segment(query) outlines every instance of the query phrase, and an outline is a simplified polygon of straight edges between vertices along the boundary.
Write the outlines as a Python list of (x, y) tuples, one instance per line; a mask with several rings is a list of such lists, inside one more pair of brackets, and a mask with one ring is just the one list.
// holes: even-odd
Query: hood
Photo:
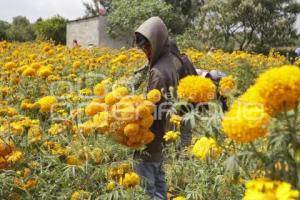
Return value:
[(164, 54), (168, 51), (169, 51), (168, 40), (168, 31), (166, 26), (162, 20), (158, 17), (151, 17), (142, 24), (135, 32), (140, 34), (147, 38), (151, 45), (151, 54), (150, 59), (149, 61), (151, 66)]

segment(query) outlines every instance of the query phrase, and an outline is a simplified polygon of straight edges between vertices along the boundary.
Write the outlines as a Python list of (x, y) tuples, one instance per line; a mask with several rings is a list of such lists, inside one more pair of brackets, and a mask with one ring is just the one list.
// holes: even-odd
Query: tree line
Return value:
[(5, 21), (0, 20), (0, 40), (17, 41), (21, 42), (39, 40), (52, 40), (56, 42), (56, 43), (65, 44), (66, 40), (66, 24), (67, 20), (61, 16), (57, 15), (45, 20), (41, 18), (37, 19), (37, 22), (31, 23), (26, 17), (22, 16), (18, 16), (14, 17), (12, 23), (9, 23)]

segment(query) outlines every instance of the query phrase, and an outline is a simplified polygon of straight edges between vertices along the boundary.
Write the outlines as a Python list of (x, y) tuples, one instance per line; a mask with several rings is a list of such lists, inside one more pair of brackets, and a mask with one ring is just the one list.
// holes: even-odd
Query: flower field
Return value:
[[(141, 186), (146, 181), (132, 170), (133, 161), (132, 156), (134, 150), (142, 148), (153, 140), (154, 135), (149, 129), (153, 123), (154, 104), (162, 98), (163, 92), (156, 90), (145, 93), (145, 82), (136, 91), (132, 86), (134, 70), (146, 64), (146, 59), (143, 53), (136, 49), (93, 49), (69, 48), (49, 42), (21, 43), (12, 43), (1, 41), (0, 47), (0, 199), (69, 199), (73, 200), (86, 199), (148, 199)], [(220, 200), (295, 200), (300, 198), (300, 158), (300, 67), (291, 65), (286, 57), (271, 51), (269, 55), (255, 54), (240, 51), (228, 53), (219, 50), (207, 53), (185, 48), (183, 52), (189, 56), (197, 68), (209, 70), (221, 70), (227, 74), (217, 85), (209, 79), (198, 76), (190, 76), (181, 80), (177, 89), (178, 97), (171, 96), (172, 108), (169, 112), (174, 129), (164, 135), (166, 142), (164, 167), (166, 172), (169, 199), (180, 200)], [(180, 129), (187, 120), (193, 127), (192, 144), (184, 149), (180, 144), (181, 136)], [(205, 109), (200, 108), (189, 110), (182, 115), (178, 110), (189, 103), (205, 103)], [(229, 109), (224, 113), (220, 107), (219, 96), (225, 97)]]

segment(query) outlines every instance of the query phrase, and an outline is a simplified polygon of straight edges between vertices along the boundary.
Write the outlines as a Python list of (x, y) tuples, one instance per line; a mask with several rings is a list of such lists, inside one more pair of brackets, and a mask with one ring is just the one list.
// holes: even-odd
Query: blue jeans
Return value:
[(147, 194), (154, 200), (167, 200), (167, 188), (165, 178), (165, 173), (163, 170), (162, 165), (163, 161), (153, 162), (147, 162), (141, 161), (135, 164), (134, 165), (134, 171), (142, 177), (143, 181), (142, 180), (142, 185), (145, 189)]

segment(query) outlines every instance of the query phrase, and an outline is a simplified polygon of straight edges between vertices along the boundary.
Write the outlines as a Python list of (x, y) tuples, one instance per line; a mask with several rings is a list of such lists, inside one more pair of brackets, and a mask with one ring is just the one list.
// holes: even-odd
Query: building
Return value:
[(68, 21), (67, 24), (66, 38), (67, 40), (67, 46), (72, 47), (73, 45), (73, 40), (77, 40), (78, 44), (83, 47), (88, 47), (92, 46), (99, 47), (108, 47), (113, 48), (130, 47), (132, 43), (132, 39), (114, 39), (110, 37), (106, 31), (107, 22), (107, 18), (104, 16), (99, 16), (95, 17), (90, 17), (76, 20)]

